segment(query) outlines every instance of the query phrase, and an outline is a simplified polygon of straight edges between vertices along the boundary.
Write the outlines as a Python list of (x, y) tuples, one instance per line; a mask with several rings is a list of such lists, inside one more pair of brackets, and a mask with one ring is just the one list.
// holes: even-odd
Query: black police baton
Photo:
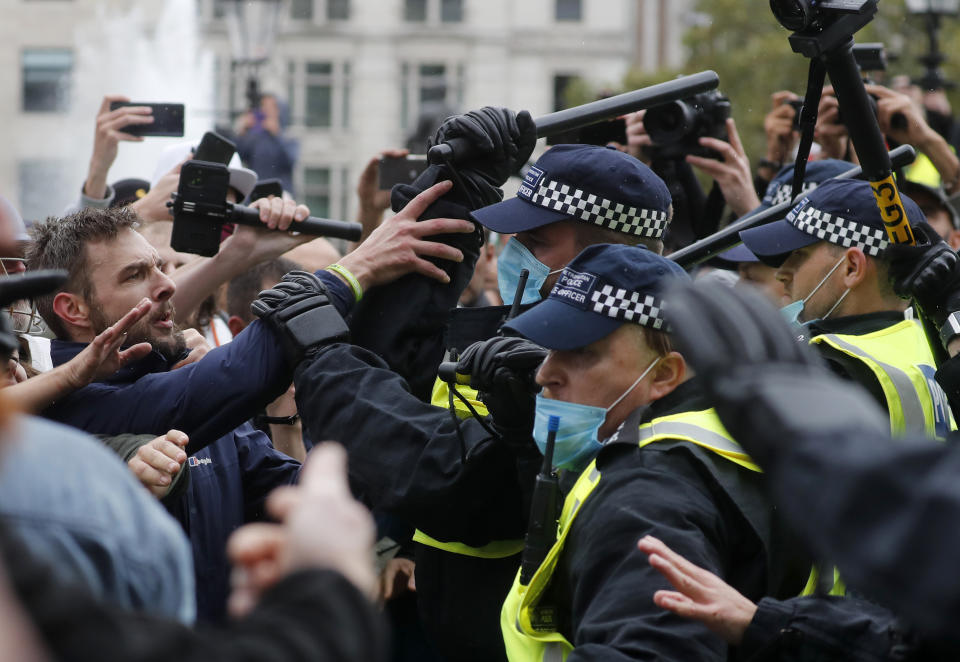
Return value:
[[(669, 81), (544, 115), (534, 120), (538, 139), (618, 117), (624, 114), (646, 109), (666, 103), (683, 99), (705, 91), (716, 89), (719, 84), (719, 76), (714, 72), (708, 70)], [(473, 151), (472, 142), (462, 138), (453, 138), (432, 147), (428, 152), (428, 159), (431, 164), (456, 163), (469, 157)]]
[(555, 441), (559, 425), (559, 416), (550, 416), (548, 420), (548, 434), (541, 471), (537, 476), (532, 496), (530, 517), (521, 559), (521, 567), (519, 580), (521, 585), (527, 586), (538, 568), (543, 562), (556, 541), (557, 527), (557, 510), (559, 487), (557, 474), (553, 470), (553, 460)]
[[(18, 301), (33, 299), (37, 297), (54, 291), (68, 281), (68, 272), (64, 270), (41, 270), (20, 275), (0, 277), (0, 307), (5, 308)], [(17, 335), (13, 328), (12, 321), (6, 314), (0, 317), (0, 360), (6, 361), (10, 359), (13, 353), (19, 346)]]
[(54, 291), (68, 280), (68, 272), (64, 270), (40, 270), (18, 275), (0, 277), (0, 307), (5, 307), (18, 301), (37, 297)]
[[(792, 199), (774, 206), (761, 212), (741, 218), (715, 233), (667, 256), (685, 269), (689, 269), (716, 256), (721, 253), (742, 243), (739, 233), (780, 219), (792, 208), (803, 194), (799, 193)], [(911, 145), (903, 145), (893, 150), (888, 154), (893, 167), (899, 169), (913, 162), (916, 157), (916, 152)], [(861, 166), (856, 166), (834, 178), (839, 179), (848, 179), (862, 176), (863, 172)]]

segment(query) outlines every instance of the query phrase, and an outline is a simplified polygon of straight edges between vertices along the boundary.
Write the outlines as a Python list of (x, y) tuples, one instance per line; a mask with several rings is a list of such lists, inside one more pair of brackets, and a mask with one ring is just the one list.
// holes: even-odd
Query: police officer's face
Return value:
[(148, 342), (171, 359), (181, 350), (182, 336), (174, 322), (174, 311), (171, 298), (176, 289), (175, 283), (163, 272), (163, 263), (157, 251), (135, 230), (123, 229), (116, 239), (87, 244), (87, 262), (92, 292), (89, 315), (93, 333), (98, 334), (117, 321), (145, 297), (151, 300), (153, 307), (148, 315), (135, 324), (128, 333), (128, 344)]
[[(841, 252), (834, 250), (831, 244), (822, 241), (815, 244), (793, 251), (777, 272), (777, 279), (783, 284), (790, 302), (801, 300), (809, 296), (818, 285), (843, 256)], [(806, 303), (800, 317), (801, 322), (822, 318), (836, 303), (843, 294), (846, 288), (843, 281), (844, 269), (843, 265), (832, 274)]]
[[(551, 272), (562, 269), (580, 253), (581, 248), (577, 241), (577, 234), (573, 221), (561, 221), (516, 234), (516, 239), (521, 243), (532, 253), (535, 258), (548, 267)], [(549, 275), (541, 289), (541, 295), (546, 299), (560, 273)]]
[[(606, 408), (614, 403), (659, 355), (647, 345), (638, 325), (623, 324), (609, 336), (580, 349), (567, 351), (551, 351), (537, 373), (536, 381), (543, 387), (542, 395), (547, 398)], [(663, 396), (662, 379), (664, 371), (675, 370), (677, 361), (661, 359), (660, 363), (615, 407), (608, 414), (598, 433), (601, 440), (608, 438), (633, 410)]]

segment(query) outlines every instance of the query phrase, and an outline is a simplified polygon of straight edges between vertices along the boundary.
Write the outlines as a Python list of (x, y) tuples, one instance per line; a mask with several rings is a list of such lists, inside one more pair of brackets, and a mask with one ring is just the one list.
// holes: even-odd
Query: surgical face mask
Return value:
[(512, 305), (519, 282), (521, 269), (529, 270), (529, 276), (524, 288), (521, 300), (522, 304), (533, 303), (541, 299), (540, 290), (549, 275), (559, 273), (561, 269), (550, 271), (548, 267), (535, 258), (531, 252), (513, 236), (508, 242), (498, 257), (497, 269), (498, 273), (498, 286), (504, 305)]
[[(798, 318), (804, 310), (805, 305), (838, 268), (843, 264), (846, 258), (844, 256), (837, 262), (807, 296), (786, 306), (780, 308), (780, 313), (793, 329), (799, 329), (802, 325)], [(842, 302), (849, 293), (851, 288), (847, 288), (844, 292), (825, 315), (820, 319), (826, 319)]]
[(586, 405), (546, 398), (538, 394), (536, 398), (535, 419), (533, 433), (534, 439), (542, 455), (546, 452), (548, 433), (548, 423), (551, 416), (558, 416), (559, 426), (555, 439), (553, 461), (554, 467), (581, 472), (602, 446), (598, 438), (598, 431), (605, 421), (607, 414), (621, 402), (647, 375), (659, 361), (658, 356), (642, 373), (628, 389), (607, 408)]

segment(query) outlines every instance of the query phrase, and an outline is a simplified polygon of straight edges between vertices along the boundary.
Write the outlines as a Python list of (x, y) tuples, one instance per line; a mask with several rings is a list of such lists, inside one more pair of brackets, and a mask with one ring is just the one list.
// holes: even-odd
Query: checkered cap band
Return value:
[[(784, 183), (779, 185), (772, 191), (767, 193), (764, 198), (764, 202), (770, 206), (774, 206), (791, 200), (795, 197), (792, 193), (792, 183)], [(816, 188), (818, 184), (814, 182), (803, 182), (801, 185), (801, 193), (806, 193)]]
[(592, 292), (590, 308), (592, 312), (607, 316), (616, 319), (635, 323), (657, 330), (666, 330), (666, 323), (663, 317), (664, 306), (662, 301), (651, 295), (634, 292), (608, 284), (598, 284), (597, 288)]
[(641, 209), (612, 201), (560, 182), (553, 180), (543, 179), (535, 191), (526, 199), (545, 208), (562, 212), (589, 223), (627, 234), (656, 239), (662, 238), (668, 224), (668, 216), (666, 212), (648, 209)]
[(865, 253), (871, 256), (876, 257), (886, 249), (889, 243), (883, 230), (874, 228), (836, 216), (812, 207), (806, 206), (797, 213), (788, 214), (788, 220), (798, 229), (817, 238), (845, 248), (857, 246)]

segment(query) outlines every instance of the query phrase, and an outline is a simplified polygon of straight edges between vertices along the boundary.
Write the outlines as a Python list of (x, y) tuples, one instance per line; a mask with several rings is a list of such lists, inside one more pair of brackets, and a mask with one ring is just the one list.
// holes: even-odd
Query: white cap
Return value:
[[(157, 162), (151, 181), (151, 188), (155, 187), (160, 178), (189, 156), (195, 145), (189, 142), (176, 144), (165, 148)], [(257, 176), (255, 172), (242, 166), (239, 156), (235, 152), (228, 166), (230, 177), (229, 185), (241, 194), (241, 199), (247, 198), (257, 184)]]

